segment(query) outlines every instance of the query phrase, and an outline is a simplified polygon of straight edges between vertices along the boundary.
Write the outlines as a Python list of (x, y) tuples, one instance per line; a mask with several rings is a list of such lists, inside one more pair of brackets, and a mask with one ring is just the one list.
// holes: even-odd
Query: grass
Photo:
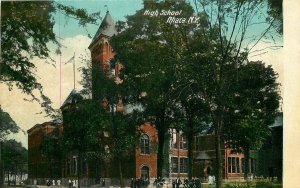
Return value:
[[(277, 182), (261, 181), (253, 181), (249, 182), (225, 182), (222, 184), (222, 188), (283, 188), (282, 183)], [(217, 185), (202, 184), (201, 188), (215, 188), (216, 186)]]

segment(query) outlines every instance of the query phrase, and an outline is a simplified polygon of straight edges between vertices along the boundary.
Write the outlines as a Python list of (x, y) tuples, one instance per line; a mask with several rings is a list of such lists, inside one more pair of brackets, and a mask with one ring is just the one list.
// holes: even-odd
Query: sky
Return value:
[[(81, 61), (80, 56), (90, 56), (90, 52), (87, 48), (92, 40), (88, 37), (89, 33), (93, 37), (97, 30), (100, 24), (96, 25), (89, 25), (86, 29), (78, 26), (77, 21), (72, 19), (66, 19), (64, 15), (58, 13), (54, 16), (56, 23), (53, 30), (60, 39), (63, 46), (61, 50), (62, 54), (61, 56), (55, 54), (56, 46), (52, 44), (48, 44), (51, 51), (50, 56), (56, 61), (55, 66), (48, 64), (43, 60), (38, 59), (34, 59), (36, 66), (36, 73), (38, 80), (44, 87), (44, 93), (53, 101), (53, 108), (58, 109), (69, 94), (73, 88), (73, 69), (72, 64), (63, 64), (66, 62), (75, 54), (76, 69), (77, 68), (85, 65)], [(45, 113), (40, 113), (42, 110), (38, 103), (24, 101), (24, 98), (30, 99), (30, 97), (23, 94), (17, 89), (15, 87), (12, 91), (8, 91), (8, 87), (4, 84), (0, 84), (0, 103), (3, 110), (8, 112), (22, 130), (26, 131), (36, 124), (39, 124), (50, 120), (49, 118), (45, 118)], [(125, 20), (125, 16), (133, 14), (142, 7), (142, 1), (132, 0), (91, 0), (77, 1), (57, 1), (65, 5), (71, 5), (77, 8), (84, 8), (90, 13), (100, 11), (102, 19), (104, 17), (107, 10), (108, 10), (115, 21), (120, 20)], [(262, 60), (267, 64), (272, 65), (275, 70), (279, 75), (279, 82), (283, 84), (283, 52), (282, 48), (274, 50), (269, 48), (263, 51), (265, 52), (261, 55), (250, 57), (250, 60)], [(22, 142), (25, 147), (28, 147), (27, 139), (27, 135), (22, 132), (10, 137)], [(76, 72), (76, 89), (79, 90), (83, 87), (77, 82), (81, 80), (80, 73), (77, 69)], [(257, 44), (256, 49), (263, 49), (269, 46), (268, 41)], [(279, 40), (279, 45), (283, 42)]]

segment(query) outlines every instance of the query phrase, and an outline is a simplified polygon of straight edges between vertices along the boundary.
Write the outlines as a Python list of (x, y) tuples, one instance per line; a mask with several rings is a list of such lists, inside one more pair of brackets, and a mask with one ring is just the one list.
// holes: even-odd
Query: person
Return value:
[(134, 188), (135, 181), (132, 177), (131, 180), (131, 182), (130, 187), (133, 188)]
[(189, 187), (195, 187), (195, 178), (194, 177), (190, 180), (189, 185)]
[(102, 179), (102, 187), (105, 187), (105, 179)]
[(195, 187), (197, 188), (201, 188), (201, 182), (199, 178), (196, 178), (195, 181)]
[(156, 187), (162, 187), (163, 185), (162, 179), (160, 177), (160, 176), (157, 178)]
[(46, 185), (49, 186), (51, 185), (50, 179), (49, 181), (47, 178), (46, 183)]
[(174, 179), (172, 182), (172, 188), (175, 188), (176, 184)]
[(189, 183), (188, 179), (185, 179), (184, 182), (184, 187), (188, 188), (190, 186), (188, 185)]
[(176, 188), (180, 188), (179, 187), (181, 183), (181, 180), (178, 178), (177, 177), (175, 184), (176, 184)]
[(69, 188), (73, 187), (72, 186), (72, 183), (70, 179), (69, 178), (68, 183)]
[(57, 184), (60, 188), (61, 184), (61, 180), (59, 178), (57, 181)]
[(210, 185), (214, 184), (213, 177), (212, 175), (209, 175), (208, 180), (208, 184)]

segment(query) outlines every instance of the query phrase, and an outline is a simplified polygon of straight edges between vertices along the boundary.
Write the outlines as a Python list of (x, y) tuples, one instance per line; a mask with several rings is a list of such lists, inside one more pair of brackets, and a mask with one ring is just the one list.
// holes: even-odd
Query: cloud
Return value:
[[(73, 64), (63, 64), (67, 61), (75, 54), (76, 70), (75, 74), (76, 76), (76, 88), (80, 90), (83, 87), (77, 82), (81, 80), (81, 74), (78, 69), (79, 67), (86, 66), (81, 62), (80, 55), (89, 55), (89, 52), (87, 48), (90, 43), (91, 39), (86, 36), (78, 35), (73, 37), (67, 38), (61, 41), (63, 46), (61, 49), (61, 57), (55, 53), (57, 46), (49, 43), (50, 55), (54, 61), (55, 68), (51, 63), (45, 63), (52, 61), (50, 59), (46, 60), (36, 58), (32, 61), (36, 64), (36, 71), (35, 73), (39, 82), (43, 85), (43, 92), (53, 101), (53, 108), (59, 108), (73, 88)], [(32, 102), (24, 101), (24, 98), (30, 99), (30, 96), (24, 94), (16, 88), (11, 91), (9, 91), (7, 86), (1, 82), (0, 87), (1, 92), (0, 99), (0, 103), (2, 108), (11, 115), (11, 116), (16, 122), (19, 127), (26, 131), (36, 124), (51, 120), (47, 118), (45, 118), (45, 113), (39, 114), (43, 110), (37, 102)], [(27, 136), (21, 133), (14, 136), (16, 140), (21, 141), (24, 146), (28, 147)]]
[(253, 61), (257, 61), (259, 60), (263, 61), (267, 65), (271, 65), (273, 68), (278, 74), (278, 81), (281, 85), (281, 91), (283, 95), (284, 85), (283, 86), (284, 77), (284, 63), (283, 65), (284, 57), (282, 43), (274, 44), (273, 42), (269, 41), (261, 41), (253, 48), (252, 52), (249, 56), (249, 60)]

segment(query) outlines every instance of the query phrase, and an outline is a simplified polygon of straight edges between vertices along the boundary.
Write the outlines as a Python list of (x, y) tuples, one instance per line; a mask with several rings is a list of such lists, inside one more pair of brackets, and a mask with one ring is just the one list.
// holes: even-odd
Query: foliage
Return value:
[(158, 172), (159, 176), (167, 176), (169, 167), (167, 165), (168, 157), (166, 157), (168, 150), (167, 146), (168, 134), (168, 128), (172, 125), (172, 121), (175, 125), (177, 121), (175, 112), (177, 107), (175, 104), (174, 87), (177, 80), (177, 76), (179, 69), (176, 65), (181, 61), (183, 53), (186, 51), (185, 44), (185, 37), (189, 32), (193, 26), (186, 24), (172, 24), (166, 23), (167, 17), (163, 16), (153, 17), (144, 15), (145, 10), (160, 10), (172, 8), (172, 10), (182, 10), (182, 16), (187, 17), (191, 16), (193, 12), (192, 7), (184, 2), (164, 1), (159, 2), (153, 1), (144, 1), (144, 8), (140, 10), (134, 15), (127, 17), (126, 23), (119, 22), (118, 27), (119, 33), (112, 40), (114, 50), (118, 52), (117, 59), (124, 64), (125, 68), (122, 73), (124, 78), (124, 82), (123, 87), (127, 92), (125, 100), (130, 104), (143, 106), (143, 114), (146, 120), (155, 123), (159, 135), (158, 158)]
[[(79, 20), (79, 25), (84, 26), (88, 23), (95, 23), (100, 13), (95, 13), (90, 15), (83, 9), (76, 9), (72, 7), (63, 5), (53, 1), (33, 2), (34, 1), (14, 2), (7, 1), (1, 3), (1, 54), (0, 77), (0, 83), (3, 83), (9, 86), (9, 90), (13, 89), (14, 85), (23, 92), (32, 96), (33, 100), (40, 102), (42, 107), (45, 109), (47, 114), (52, 113), (54, 111), (51, 106), (51, 101), (47, 96), (43, 94), (43, 88), (36, 78), (35, 72), (36, 70), (36, 65), (34, 62), (34, 58), (45, 59), (50, 58), (48, 44), (51, 42), (61, 47), (53, 30), (55, 22), (53, 17), (55, 12), (59, 11), (67, 16), (72, 17)], [(34, 95), (34, 90), (38, 90), (40, 93), (40, 99)]]
[(275, 24), (274, 24), (278, 33), (282, 34), (283, 32), (283, 13), (282, 9), (283, 5), (283, 0), (268, 0), (268, 5), (269, 7), (268, 14), (276, 20)]
[[(241, 91), (250, 89), (246, 83), (239, 79), (239, 73), (243, 67), (250, 67), (249, 65), (244, 66), (250, 52), (262, 38), (267, 37), (272, 38), (270, 31), (272, 27), (273, 19), (268, 27), (267, 20), (262, 21), (265, 31), (252, 35), (249, 30), (260, 17), (260, 8), (267, 6), (263, 1), (211, 1), (201, 0), (195, 2), (202, 25), (184, 24), (166, 24), (163, 17), (153, 17), (142, 15), (146, 9), (160, 10), (166, 7), (172, 7), (175, 11), (178, 4), (189, 17), (193, 12), (192, 8), (183, 3), (166, 1), (162, 2), (147, 1), (144, 5), (144, 9), (140, 10), (134, 15), (128, 17), (126, 23), (119, 23), (119, 35), (113, 38), (113, 47), (118, 52), (117, 58), (124, 63), (126, 68), (123, 72), (125, 81), (125, 86), (130, 94), (128, 99), (143, 106), (145, 115), (155, 122), (158, 129), (159, 141), (166, 140), (165, 133), (169, 126), (173, 124), (177, 126), (185, 127), (183, 122), (188, 122), (188, 118), (192, 120), (193, 113), (199, 110), (208, 113), (204, 120), (213, 122), (216, 137), (217, 167), (218, 171), (217, 178), (219, 188), (222, 175), (222, 164), (220, 144), (225, 137), (226, 131), (231, 130), (230, 124), (238, 119), (234, 114), (235, 105), (238, 101), (236, 97)], [(274, 97), (270, 99), (276, 109), (279, 97), (275, 91)], [(159, 148), (159, 160), (163, 159), (163, 143)], [(250, 100), (252, 94), (245, 92), (244, 99)], [(271, 88), (276, 90), (277, 85), (269, 82)], [(272, 108), (269, 112), (274, 115), (276, 110)], [(247, 79), (252, 79), (248, 75), (252, 72), (248, 69)], [(141, 97), (142, 92), (146, 93), (145, 97)], [(259, 110), (251, 105), (252, 110)], [(159, 168), (163, 163), (159, 161)], [(244, 84), (245, 88), (239, 87)], [(247, 105), (240, 103), (243, 107)], [(256, 74), (265, 74), (261, 72)]]
[(44, 157), (49, 161), (52, 161), (61, 162), (63, 158), (64, 154), (64, 148), (61, 142), (62, 136), (62, 128), (57, 126), (54, 129), (51, 133), (44, 133), (42, 137), (42, 141), (39, 149)]
[(105, 113), (102, 112), (102, 110), (97, 103), (93, 103), (93, 101), (89, 100), (83, 100), (71, 105), (71, 108), (63, 111), (64, 122), (64, 126), (62, 142), (67, 154), (73, 151), (83, 153), (90, 150), (91, 148), (95, 147), (98, 143), (99, 136), (99, 132), (104, 125), (108, 124), (104, 121), (105, 119)]
[(27, 172), (27, 162), (28, 156), (27, 149), (22, 146), (20, 142), (18, 142), (15, 140), (7, 140), (3, 142), (2, 154), (2, 158), (4, 166), (4, 171), (7, 172), (17, 173), (20, 172)]
[(7, 135), (11, 133), (17, 133), (20, 129), (15, 122), (10, 116), (8, 113), (2, 110), (1, 105), (0, 107), (0, 141), (4, 140)]
[(229, 135), (226, 136), (230, 147), (237, 148), (242, 147), (246, 145), (250, 147), (250, 149), (259, 149), (262, 145), (265, 139), (270, 133), (269, 126), (273, 123), (278, 111), (280, 98), (279, 93), (279, 85), (276, 81), (277, 75), (271, 66), (266, 66), (261, 62), (250, 62), (245, 65), (243, 65), (237, 70), (239, 73), (238, 82), (235, 87), (238, 88), (235, 93), (236, 97), (233, 103), (232, 109), (237, 122), (232, 122), (234, 127), (229, 130)]
[[(200, 0), (194, 2), (200, 15), (204, 15), (207, 25), (201, 28), (197, 35), (198, 39), (193, 48), (194, 52), (190, 57), (192, 60), (190, 72), (195, 81), (196, 85), (200, 86), (200, 92), (205, 105), (208, 107), (214, 126), (216, 145), (216, 165), (217, 172), (216, 177), (217, 183), (217, 187), (220, 188), (222, 184), (222, 164), (220, 143), (223, 141), (223, 137), (227, 130), (235, 129), (229, 126), (235, 119), (232, 112), (232, 106), (236, 101), (236, 94), (235, 87), (237, 83), (239, 87), (239, 67), (243, 67), (243, 64), (247, 61), (249, 54), (254, 52), (253, 50), (262, 39), (272, 40), (274, 33), (273, 23), (275, 19), (263, 19), (264, 13), (260, 11), (266, 8), (266, 2), (258, 0), (256, 1), (214, 1)], [(276, 105), (276, 96), (272, 102)], [(244, 89), (249, 89), (247, 83)], [(257, 27), (257, 32), (252, 29)], [(193, 70), (198, 70), (196, 75)], [(250, 94), (246, 97), (251, 99)]]

